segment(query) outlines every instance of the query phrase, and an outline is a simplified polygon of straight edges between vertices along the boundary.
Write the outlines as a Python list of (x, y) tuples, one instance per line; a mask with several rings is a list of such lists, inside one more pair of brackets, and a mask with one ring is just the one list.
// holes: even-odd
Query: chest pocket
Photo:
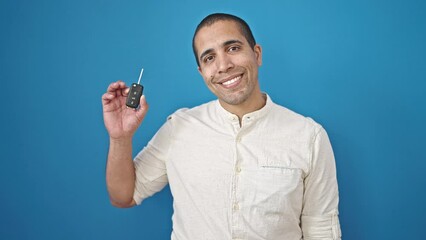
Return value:
[[(302, 199), (303, 189), (303, 171), (301, 168), (299, 156), (290, 151), (282, 151), (284, 152), (277, 151), (275, 154), (269, 153), (258, 159), (258, 165), (256, 173), (256, 181), (255, 185), (259, 195), (264, 197), (277, 204), (292, 204), (293, 201)], [(291, 207), (289, 206), (284, 206), (284, 208)]]
[[(299, 200), (300, 195), (299, 194), (303, 193), (303, 172), (301, 169), (288, 167), (287, 166), (266, 164), (260, 164), (255, 175), (255, 180), (254, 185), (257, 192), (258, 190), (258, 194), (261, 199), (258, 199), (260, 202), (269, 200), (273, 205), (278, 204), (282, 205), (287, 202), (290, 203), (295, 200)], [(283, 207), (289, 207), (288, 205)]]
[(301, 169), (291, 168), (282, 164), (270, 164), (273, 162), (260, 161), (256, 169), (244, 176), (245, 187), (247, 191), (245, 191), (247, 203), (250, 209), (247, 213), (248, 222), (254, 221), (257, 224), (253, 227), (259, 236), (264, 237), (261, 239), (271, 239), (275, 236), (284, 236), (287, 229), (297, 229), (297, 225), (299, 221), (302, 207), (303, 195), (303, 172)]

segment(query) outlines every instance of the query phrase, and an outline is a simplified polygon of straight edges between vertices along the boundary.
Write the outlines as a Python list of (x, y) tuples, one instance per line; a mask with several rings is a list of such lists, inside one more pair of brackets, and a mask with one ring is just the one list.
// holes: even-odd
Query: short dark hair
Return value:
[(239, 26), (241, 34), (245, 37), (250, 47), (254, 49), (254, 47), (256, 43), (255, 39), (249, 26), (244, 20), (236, 16), (230, 14), (222, 13), (213, 13), (204, 18), (198, 25), (193, 36), (192, 42), (192, 46), (196, 61), (198, 66), (200, 65), (199, 60), (197, 55), (197, 51), (195, 45), (195, 38), (200, 29), (206, 26), (210, 26), (215, 23), (219, 21), (231, 21), (235, 22)]

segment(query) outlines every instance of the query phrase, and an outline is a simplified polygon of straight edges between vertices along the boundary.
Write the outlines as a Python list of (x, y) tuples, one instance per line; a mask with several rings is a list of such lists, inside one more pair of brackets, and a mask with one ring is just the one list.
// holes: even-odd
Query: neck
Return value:
[(219, 101), (222, 107), (229, 112), (238, 116), (241, 126), (241, 121), (243, 116), (248, 113), (256, 111), (260, 109), (265, 106), (266, 102), (266, 95), (261, 93), (259, 90), (258, 92), (245, 101), (241, 103), (236, 105), (232, 105), (224, 102), (220, 100)]

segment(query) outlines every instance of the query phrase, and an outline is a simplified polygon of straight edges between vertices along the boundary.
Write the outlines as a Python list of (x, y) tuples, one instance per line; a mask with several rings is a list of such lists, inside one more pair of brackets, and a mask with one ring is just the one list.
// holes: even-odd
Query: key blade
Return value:
[(144, 69), (142, 67), (138, 81), (138, 84), (140, 84), (140, 81), (143, 74)]

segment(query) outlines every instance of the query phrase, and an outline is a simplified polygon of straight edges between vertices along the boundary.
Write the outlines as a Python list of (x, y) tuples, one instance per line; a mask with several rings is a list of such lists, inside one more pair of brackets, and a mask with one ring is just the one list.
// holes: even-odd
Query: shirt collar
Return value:
[[(268, 94), (264, 93), (263, 93), (266, 97), (266, 104), (261, 109), (248, 113), (243, 116), (243, 120), (247, 119), (248, 120), (256, 120), (261, 118), (267, 114), (270, 110), (274, 104), (272, 100)], [(239, 121), (238, 116), (234, 114), (229, 112), (225, 109), (222, 106), (219, 101), (220, 100), (216, 100), (215, 103), (217, 111), (219, 116), (228, 121), (234, 122), (238, 122)]]

